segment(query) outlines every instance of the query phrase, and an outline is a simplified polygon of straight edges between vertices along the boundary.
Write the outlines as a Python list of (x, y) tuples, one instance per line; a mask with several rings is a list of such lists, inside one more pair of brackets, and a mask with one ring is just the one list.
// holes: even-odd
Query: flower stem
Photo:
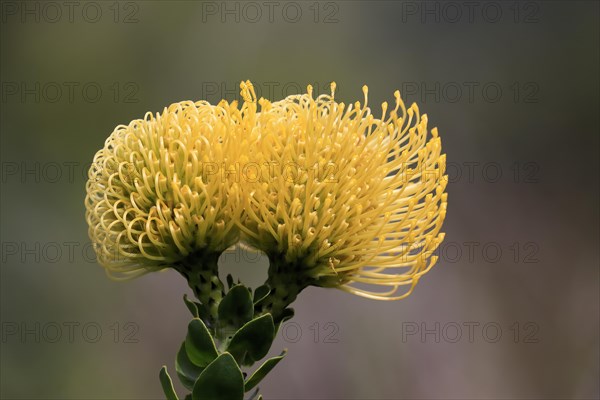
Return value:
[(193, 290), (196, 297), (209, 311), (209, 320), (204, 322), (213, 326), (218, 317), (218, 307), (220, 302), (225, 295), (224, 286), (218, 275), (218, 262), (219, 254), (209, 254), (207, 255), (190, 255), (180, 262), (175, 268), (179, 272), (187, 279), (189, 287)]
[(284, 311), (297, 297), (299, 293), (309, 285), (311, 280), (298, 272), (302, 271), (302, 267), (295, 268), (295, 266), (290, 267), (290, 263), (280, 262), (276, 259), (270, 259), (269, 276), (266, 283), (271, 289), (270, 293), (263, 301), (256, 305), (255, 312), (259, 314), (271, 313), (275, 322), (280, 322)]

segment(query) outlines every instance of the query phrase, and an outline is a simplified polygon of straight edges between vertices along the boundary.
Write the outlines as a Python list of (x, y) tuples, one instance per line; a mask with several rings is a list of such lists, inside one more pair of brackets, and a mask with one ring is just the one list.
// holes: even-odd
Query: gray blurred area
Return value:
[[(59, 2), (1, 1), (0, 34), (1, 86), (1, 309), (0, 396), (4, 399), (162, 399), (157, 373), (164, 363), (174, 372), (174, 356), (184, 336), (189, 315), (181, 299), (187, 284), (174, 272), (155, 273), (126, 283), (110, 281), (95, 260), (88, 239), (83, 205), (86, 169), (114, 127), (180, 100), (236, 100), (240, 80), (251, 79), (260, 95), (276, 100), (313, 85), (317, 93), (328, 92), (331, 80), (337, 82), (336, 98), (347, 103), (362, 99), (361, 85), (369, 84), (369, 101), (378, 116), (381, 101), (393, 102), (393, 92), (399, 88), (408, 104), (415, 101), (439, 130), (448, 159), (449, 205), (439, 263), (419, 283), (411, 297), (399, 302), (372, 301), (334, 290), (309, 288), (295, 302), (296, 317), (283, 327), (271, 352), (289, 348), (289, 355), (260, 386), (266, 399), (595, 399), (599, 397), (599, 140), (599, 3), (595, 1), (475, 2), (344, 1), (250, 2), (137, 1)], [(255, 286), (266, 274), (267, 260), (239, 252), (226, 255), (221, 267)]]

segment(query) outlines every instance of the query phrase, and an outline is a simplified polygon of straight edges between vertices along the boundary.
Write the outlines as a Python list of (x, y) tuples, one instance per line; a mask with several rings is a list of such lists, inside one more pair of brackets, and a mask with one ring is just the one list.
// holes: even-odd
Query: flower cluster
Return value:
[[(379, 299), (397, 299), (408, 295), (418, 281), (437, 261), (432, 254), (443, 239), (440, 231), (446, 212), (445, 156), (436, 129), (427, 130), (427, 115), (421, 115), (415, 103), (407, 109), (397, 90), (393, 109), (383, 102), (381, 118), (374, 117), (368, 105), (368, 90), (364, 87), (364, 103), (347, 104), (335, 102), (335, 83), (330, 94), (314, 97), (310, 85), (306, 94), (291, 96), (279, 102), (257, 99), (250, 81), (241, 84), (243, 104), (221, 102), (215, 106), (205, 102), (185, 102), (174, 104), (155, 116), (149, 113), (141, 120), (118, 126), (95, 157), (87, 185), (86, 209), (90, 237), (95, 244), (99, 261), (112, 276), (127, 277), (171, 267), (190, 278), (189, 274), (211, 260), (213, 271), (220, 253), (240, 241), (267, 254), (270, 261), (269, 285), (284, 291), (281, 308), (290, 303), (298, 292), (308, 285), (335, 287), (363, 296)], [(268, 174), (249, 168), (241, 181), (228, 167), (250, 164), (269, 167)], [(199, 283), (208, 283), (210, 276), (200, 276)], [(227, 173), (214, 174), (214, 165)], [(297, 168), (283, 168), (291, 163)]]
[(86, 212), (90, 237), (95, 245), (99, 261), (113, 277), (129, 277), (150, 271), (166, 268), (196, 252), (220, 252), (238, 241), (239, 234), (235, 223), (240, 213), (237, 183), (224, 184), (206, 179), (205, 162), (216, 160), (226, 162), (241, 156), (228, 138), (244, 118), (234, 105), (223, 102), (216, 107), (204, 102), (182, 102), (170, 106), (155, 116), (148, 112), (143, 120), (134, 120), (128, 125), (119, 125), (107, 140), (103, 149), (95, 155), (87, 183)]

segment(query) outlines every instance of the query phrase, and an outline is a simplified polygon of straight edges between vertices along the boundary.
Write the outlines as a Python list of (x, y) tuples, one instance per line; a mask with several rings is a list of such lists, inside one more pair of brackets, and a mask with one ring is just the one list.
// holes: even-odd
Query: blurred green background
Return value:
[[(158, 273), (125, 283), (111, 282), (94, 260), (84, 217), (85, 175), (93, 156), (116, 126), (177, 101), (239, 99), (238, 82), (250, 78), (261, 95), (278, 100), (312, 83), (318, 93), (328, 91), (330, 81), (337, 81), (339, 101), (362, 100), (361, 86), (368, 83), (371, 103), (377, 115), (381, 101), (392, 101), (395, 88), (429, 115), (430, 126), (438, 126), (448, 158), (449, 206), (439, 264), (420, 282), (412, 296), (400, 302), (374, 302), (334, 290), (308, 288), (295, 303), (297, 317), (281, 331), (272, 352), (288, 347), (290, 353), (261, 386), (266, 399), (590, 399), (599, 397), (599, 216), (598, 212), (599, 6), (597, 1), (489, 2), (423, 2), (389, 1), (277, 2), (107, 1), (74, 3), (1, 1), (1, 29), (1, 309), (0, 396), (4, 399), (157, 399), (162, 397), (157, 375), (163, 363), (171, 369), (189, 317), (180, 296), (187, 291), (185, 281), (174, 272)], [(236, 253), (223, 260), (223, 268), (256, 285), (265, 275), (267, 261)]]

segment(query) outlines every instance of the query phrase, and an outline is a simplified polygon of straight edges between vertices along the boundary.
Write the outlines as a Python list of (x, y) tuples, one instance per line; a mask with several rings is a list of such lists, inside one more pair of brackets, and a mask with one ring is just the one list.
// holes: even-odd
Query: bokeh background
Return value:
[[(1, 307), (0, 397), (4, 399), (158, 399), (162, 397), (157, 375), (163, 363), (174, 369), (173, 360), (190, 317), (180, 298), (187, 289), (183, 278), (170, 271), (123, 283), (111, 282), (95, 262), (84, 218), (85, 175), (93, 156), (116, 126), (180, 100), (239, 98), (238, 82), (250, 78), (261, 95), (275, 99), (298, 93), (308, 84), (325, 93), (334, 79), (338, 84), (337, 99), (347, 102), (362, 99), (361, 86), (368, 83), (375, 110), (399, 88), (408, 103), (415, 101), (439, 129), (448, 158), (449, 206), (439, 264), (421, 281), (413, 295), (400, 302), (375, 302), (334, 290), (307, 289), (295, 303), (297, 317), (280, 331), (273, 353), (287, 346), (290, 354), (261, 385), (265, 399), (591, 399), (599, 397), (599, 162), (599, 5), (597, 1), (475, 2), (345, 1), (247, 2), (139, 1), (56, 2), (1, 1)], [(221, 265), (252, 285), (265, 277), (267, 260), (232, 252)]]

